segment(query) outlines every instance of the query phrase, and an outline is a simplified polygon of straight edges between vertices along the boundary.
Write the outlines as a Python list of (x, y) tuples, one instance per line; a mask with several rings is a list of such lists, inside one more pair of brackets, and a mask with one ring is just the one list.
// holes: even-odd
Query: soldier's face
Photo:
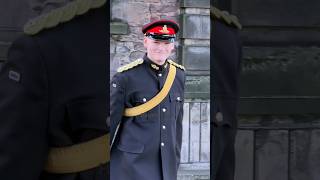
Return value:
[(174, 48), (174, 43), (168, 42), (158, 41), (145, 37), (144, 40), (144, 47), (145, 47), (147, 51), (147, 55), (150, 60), (159, 65), (161, 65), (165, 63), (166, 59), (170, 56), (172, 51)]

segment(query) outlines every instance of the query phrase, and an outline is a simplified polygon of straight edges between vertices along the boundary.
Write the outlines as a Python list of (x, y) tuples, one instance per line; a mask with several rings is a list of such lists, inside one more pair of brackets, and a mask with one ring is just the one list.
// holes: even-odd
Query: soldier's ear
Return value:
[(171, 48), (171, 53), (176, 53), (176, 48), (174, 48), (174, 45), (172, 49)]
[(143, 44), (144, 42), (144, 47), (147, 48), (147, 41), (148, 41), (147, 37), (144, 37)]
[(170, 43), (171, 52), (174, 52), (175, 48), (175, 43)]

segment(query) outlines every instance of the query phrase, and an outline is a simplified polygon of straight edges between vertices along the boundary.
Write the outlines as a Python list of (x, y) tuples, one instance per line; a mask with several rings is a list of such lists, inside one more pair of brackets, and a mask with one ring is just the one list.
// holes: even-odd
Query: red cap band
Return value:
[(157, 26), (152, 28), (146, 31), (148, 32), (145, 33), (149, 33), (162, 34), (174, 35), (175, 34), (175, 30), (173, 28), (169, 27), (166, 26), (168, 25), (164, 25), (162, 26)]

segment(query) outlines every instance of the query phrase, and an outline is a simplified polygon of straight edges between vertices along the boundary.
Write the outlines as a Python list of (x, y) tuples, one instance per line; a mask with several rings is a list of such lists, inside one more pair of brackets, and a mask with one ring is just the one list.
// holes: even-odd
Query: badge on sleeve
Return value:
[(21, 76), (19, 72), (12, 70), (10, 70), (8, 76), (9, 79), (14, 80), (12, 81), (20, 82), (21, 78)]

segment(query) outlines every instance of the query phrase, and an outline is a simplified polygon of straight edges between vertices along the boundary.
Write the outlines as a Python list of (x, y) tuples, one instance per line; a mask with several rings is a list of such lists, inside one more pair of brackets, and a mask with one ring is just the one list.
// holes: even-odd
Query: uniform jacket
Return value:
[(44, 25), (42, 30), (32, 28), (27, 30), (31, 35), (24, 35), (14, 42), (8, 53), (8, 60), (4, 65), (0, 73), (0, 179), (25, 180), (91, 180), (95, 179), (106, 180), (108, 176), (106, 164), (80, 173), (62, 174), (53, 174), (43, 171), (49, 147), (64, 147), (93, 139), (107, 133), (106, 119), (108, 106), (106, 102), (108, 98), (109, 90), (106, 86), (108, 79), (107, 66), (109, 42), (108, 38), (109, 28), (107, 21), (109, 14), (104, 1), (99, 5), (95, 4), (94, 7), (88, 7), (87, 11), (80, 12), (68, 21), (58, 24), (54, 27), (48, 28)]
[[(211, 87), (212, 96), (214, 104), (214, 123), (217, 125), (221, 125), (236, 126), (236, 106), (238, 99), (239, 93), (238, 82), (240, 70), (241, 66), (240, 66), (242, 54), (241, 45), (239, 34), (239, 28), (237, 24), (231, 24), (233, 23), (237, 23), (237, 21), (228, 24), (225, 19), (221, 18), (217, 18), (214, 14), (213, 19), (211, 37), (211, 42), (212, 46), (211, 51), (212, 62), (211, 65), (213, 84)], [(222, 112), (222, 119), (220, 115), (220, 117), (216, 118), (216, 112)], [(225, 13), (217, 10), (215, 13)]]
[(236, 126), (236, 106), (238, 98), (239, 90), (238, 86), (239, 76), (241, 66), (240, 65), (242, 56), (238, 25), (232, 23), (228, 24), (223, 18), (213, 18), (211, 45), (212, 44), (211, 52), (212, 62), (211, 64), (213, 80), (212, 92), (214, 104), (214, 116), (218, 112), (222, 112), (222, 118), (215, 118), (214, 123), (217, 125), (223, 125)]
[(241, 26), (234, 16), (230, 15), (226, 12), (223, 12), (213, 7), (211, 10), (212, 23), (211, 46), (211, 74), (212, 78), (211, 93), (211, 102), (213, 102), (211, 127), (211, 180), (230, 180), (234, 178), (234, 146), (237, 124), (237, 118), (238, 88), (238, 81), (240, 69), (241, 55), (242, 57), (241, 46), (239, 35), (239, 30)]
[[(133, 117), (124, 117), (123, 112), (125, 108), (133, 107), (146, 102), (156, 95), (160, 91), (163, 86), (168, 73), (169, 65), (164, 65), (157, 70), (152, 68), (152, 62), (145, 56), (142, 63), (123, 72), (119, 72), (114, 76), (110, 86), (111, 98), (111, 138), (115, 137), (111, 152), (111, 162), (110, 166), (111, 176), (111, 180), (148, 180), (176, 180), (177, 176), (177, 170), (180, 159), (180, 155), (182, 136), (182, 126), (184, 87), (185, 75), (183, 70), (177, 67), (177, 73), (174, 82), (168, 95), (159, 105), (144, 114)], [(116, 134), (117, 125), (121, 124)]]

